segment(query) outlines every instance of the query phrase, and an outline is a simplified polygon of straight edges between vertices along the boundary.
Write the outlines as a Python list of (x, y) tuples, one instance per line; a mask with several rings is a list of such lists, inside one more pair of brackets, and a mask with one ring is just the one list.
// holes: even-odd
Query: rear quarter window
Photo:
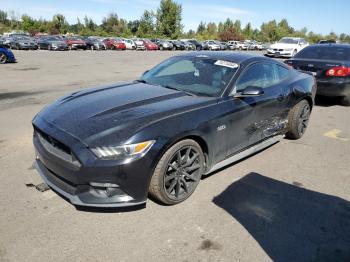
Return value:
[(291, 73), (290, 70), (282, 66), (278, 65), (277, 66), (277, 70), (278, 76), (280, 81), (282, 81), (286, 79), (290, 76)]

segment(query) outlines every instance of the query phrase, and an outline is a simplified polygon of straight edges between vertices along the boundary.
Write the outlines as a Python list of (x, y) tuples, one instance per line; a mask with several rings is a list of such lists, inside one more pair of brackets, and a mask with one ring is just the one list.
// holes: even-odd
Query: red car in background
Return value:
[(148, 50), (158, 50), (158, 45), (157, 45), (149, 40), (145, 39), (144, 41), (143, 39), (143, 43), (147, 51)]
[(117, 50), (126, 50), (126, 46), (124, 42), (120, 39), (116, 39), (109, 38), (105, 39), (103, 41), (104, 45), (105, 43), (106, 49)]
[(66, 44), (67, 44), (69, 49), (72, 50), (82, 49), (85, 50), (87, 49), (87, 46), (85, 41), (78, 37), (70, 37), (66, 39)]

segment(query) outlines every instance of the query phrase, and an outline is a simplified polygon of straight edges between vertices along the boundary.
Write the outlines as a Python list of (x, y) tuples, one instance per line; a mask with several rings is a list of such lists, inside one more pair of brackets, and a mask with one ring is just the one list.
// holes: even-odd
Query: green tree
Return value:
[(151, 37), (153, 36), (155, 32), (155, 28), (154, 19), (155, 19), (154, 14), (152, 11), (145, 10), (140, 20), (140, 21), (137, 34), (138, 34), (139, 37)]
[(156, 16), (156, 30), (158, 34), (165, 37), (174, 38), (178, 38), (181, 34), (183, 27), (181, 23), (182, 17), (182, 6), (171, 0), (161, 0), (160, 5), (157, 11)]
[(247, 39), (253, 39), (253, 30), (251, 24), (252, 23), (247, 23), (242, 33), (244, 38)]
[(205, 23), (201, 21), (199, 25), (198, 24), (197, 32), (196, 32), (198, 35), (202, 35), (204, 32), (206, 28), (206, 24)]
[(49, 25), (49, 27), (48, 29), (50, 34), (57, 34), (61, 33), (63, 34), (67, 33), (69, 29), (69, 25), (65, 18), (65, 16), (61, 14), (57, 14), (53, 16), (52, 20)]

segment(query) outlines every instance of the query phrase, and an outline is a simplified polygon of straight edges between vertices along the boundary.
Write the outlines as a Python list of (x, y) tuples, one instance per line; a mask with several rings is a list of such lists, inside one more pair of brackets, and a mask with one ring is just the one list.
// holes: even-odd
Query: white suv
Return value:
[(248, 48), (247, 44), (243, 42), (237, 41), (228, 41), (228, 44), (232, 46), (235, 46), (235, 49), (242, 50), (247, 50)]
[(309, 45), (309, 44), (304, 38), (284, 37), (277, 43), (271, 45), (267, 50), (267, 56), (282, 57), (292, 57), (305, 47)]

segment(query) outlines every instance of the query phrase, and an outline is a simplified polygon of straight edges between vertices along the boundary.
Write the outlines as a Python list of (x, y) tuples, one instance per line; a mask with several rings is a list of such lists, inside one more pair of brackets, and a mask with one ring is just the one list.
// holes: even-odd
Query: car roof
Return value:
[(315, 47), (324, 48), (328, 47), (341, 48), (350, 48), (350, 44), (346, 44), (330, 43), (327, 43), (323, 44), (316, 44), (308, 46), (310, 47)]
[(213, 52), (211, 51), (194, 51), (196, 52), (192, 52), (178, 55), (178, 56), (183, 57), (204, 57), (212, 59), (230, 61), (228, 62), (240, 63), (238, 64), (245, 62), (243, 61), (249, 60), (253, 58), (256, 58), (260, 60), (268, 60), (270, 59), (262, 56), (246, 53), (240, 53), (232, 52), (234, 53), (222, 51)]

